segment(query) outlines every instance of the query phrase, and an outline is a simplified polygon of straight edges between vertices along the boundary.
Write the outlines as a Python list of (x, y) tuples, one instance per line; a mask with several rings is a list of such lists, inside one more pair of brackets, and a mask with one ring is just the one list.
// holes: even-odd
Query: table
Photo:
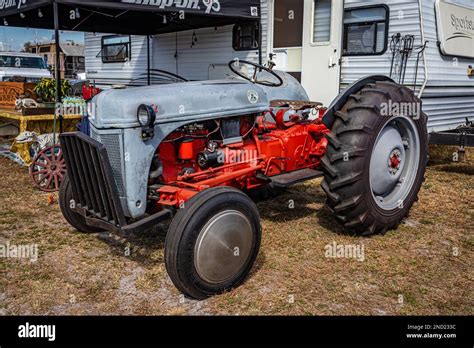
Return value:
[[(22, 133), (26, 131), (31, 131), (37, 133), (38, 135), (48, 133), (53, 133), (54, 122), (55, 114), (50, 114), (29, 116), (25, 116), (18, 112), (12, 110), (0, 109), (0, 122), (4, 122), (16, 124), (19, 128), (19, 132)], [(32, 160), (29, 152), (30, 148), (29, 144), (16, 144), (13, 142), (11, 151), (19, 154), (28, 166), (31, 164)], [(81, 119), (81, 115), (65, 115), (63, 118), (63, 131), (68, 132), (77, 130), (77, 125)], [(56, 132), (59, 133), (59, 119), (56, 125)]]

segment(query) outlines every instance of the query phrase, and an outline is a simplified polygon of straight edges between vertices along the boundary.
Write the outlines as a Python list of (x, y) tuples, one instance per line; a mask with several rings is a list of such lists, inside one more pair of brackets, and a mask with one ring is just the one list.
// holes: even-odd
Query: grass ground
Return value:
[[(47, 195), (33, 189), (26, 170), (0, 157), (0, 244), (37, 244), (39, 249), (38, 262), (22, 259), (0, 258), (0, 314), (7, 315), (213, 315), (433, 315), (474, 314), (474, 151), (470, 152), (471, 160), (457, 164), (450, 161), (452, 148), (432, 148), (432, 161), (420, 197), (410, 216), (400, 228), (385, 235), (368, 238), (352, 237), (344, 234), (333, 218), (323, 208), (325, 198), (317, 180), (296, 187), (278, 198), (259, 203), (264, 231), (260, 255), (248, 281), (238, 289), (202, 302), (191, 301), (182, 297), (173, 286), (166, 273), (163, 256), (166, 226), (160, 226), (142, 235), (121, 239), (108, 234), (82, 235), (75, 232), (63, 219), (57, 204), (49, 205)], [(334, 244), (364, 246), (364, 262), (349, 258), (333, 259), (325, 258), (325, 247)]]

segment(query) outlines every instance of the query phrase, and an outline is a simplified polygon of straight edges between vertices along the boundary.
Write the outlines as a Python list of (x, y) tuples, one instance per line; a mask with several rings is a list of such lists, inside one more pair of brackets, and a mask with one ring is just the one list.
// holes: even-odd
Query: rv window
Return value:
[(119, 36), (115, 35), (113, 36), (104, 36), (102, 39), (102, 49), (99, 55), (102, 55), (102, 59), (103, 63), (112, 63), (125, 62), (131, 59), (131, 36)]
[(238, 24), (234, 26), (233, 31), (233, 47), (235, 51), (255, 50), (259, 48), (259, 35), (260, 37), (259, 23), (255, 22), (250, 22), (248, 23)]
[(387, 49), (389, 14), (389, 9), (385, 6), (377, 6), (375, 7), (366, 7), (346, 10), (344, 16), (344, 26), (343, 53), (345, 56), (358, 55), (382, 55)]
[(332, 19), (331, 10), (332, 0), (314, 0), (314, 20), (313, 27), (314, 25), (313, 36), (313, 43), (329, 42), (331, 33), (331, 17)]

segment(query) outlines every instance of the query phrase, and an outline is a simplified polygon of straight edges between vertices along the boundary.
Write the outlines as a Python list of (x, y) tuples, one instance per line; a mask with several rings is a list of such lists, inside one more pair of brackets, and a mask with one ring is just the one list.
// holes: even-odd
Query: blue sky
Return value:
[[(29, 29), (12, 27), (8, 27), (0, 26), (0, 41), (3, 45), (3, 49), (6, 50), (19, 51), (23, 48), (23, 44), (28, 41), (34, 42), (37, 37), (38, 42), (45, 41), (50, 41), (55, 32), (50, 30), (34, 29)], [(77, 42), (83, 43), (84, 39), (84, 34), (77, 32), (61, 32), (61, 41), (69, 40), (73, 40)], [(0, 49), (2, 49), (2, 45), (0, 45)]]

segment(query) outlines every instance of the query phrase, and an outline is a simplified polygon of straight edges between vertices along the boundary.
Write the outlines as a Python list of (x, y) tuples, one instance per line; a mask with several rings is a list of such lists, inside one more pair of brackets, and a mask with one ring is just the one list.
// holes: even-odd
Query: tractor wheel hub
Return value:
[(403, 206), (404, 201), (411, 191), (419, 167), (420, 153), (420, 138), (416, 129), (416, 125), (411, 119), (401, 116), (396, 119), (396, 124), (393, 120), (388, 122), (379, 134), (373, 148), (370, 165), (370, 183), (373, 195), (378, 206), (386, 210), (393, 210)]
[(224, 282), (230, 279), (240, 272), (245, 265), (252, 251), (252, 243), (253, 233), (251, 223), (245, 215), (240, 212), (231, 210), (226, 210), (212, 218), (201, 231), (198, 237), (194, 253), (196, 271), (201, 278), (207, 282), (212, 284), (216, 284)]
[(405, 150), (404, 152), (403, 140), (401, 135), (396, 128), (392, 127), (389, 125), (382, 130), (374, 147), (371, 162), (371, 182), (372, 188), (375, 194), (383, 197), (393, 190), (393, 188), (399, 180), (404, 164)]
[(402, 155), (400, 150), (398, 149), (394, 149), (390, 155), (388, 163), (389, 170), (390, 174), (395, 175), (400, 170), (402, 161)]

